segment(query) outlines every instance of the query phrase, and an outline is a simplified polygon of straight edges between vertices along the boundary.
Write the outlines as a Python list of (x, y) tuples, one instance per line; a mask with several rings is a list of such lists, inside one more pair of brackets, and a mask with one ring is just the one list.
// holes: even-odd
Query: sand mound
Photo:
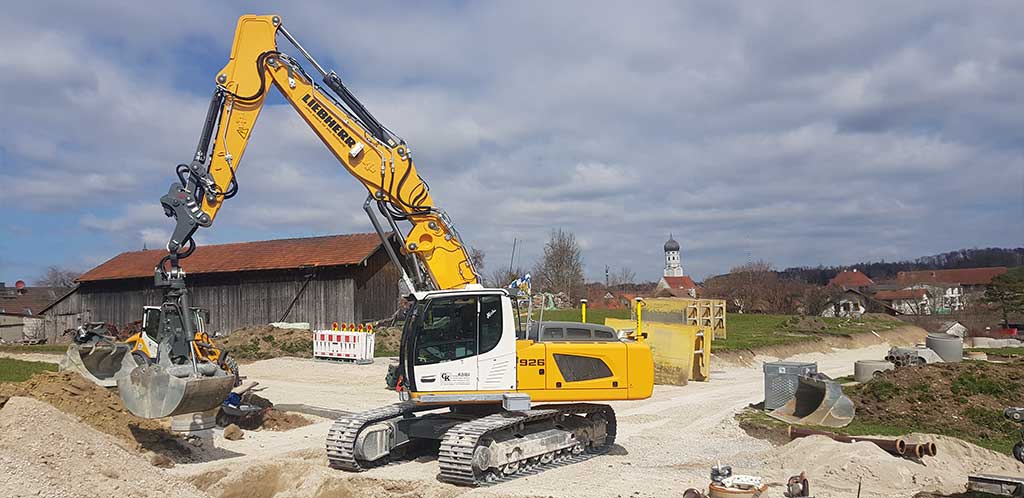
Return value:
[(472, 490), (434, 483), (369, 478), (329, 469), (319, 455), (302, 456), (276, 459), (243, 466), (227, 466), (207, 471), (191, 478), (192, 484), (214, 498), (388, 498), (394, 497), (415, 498), (444, 498), (462, 495)]
[(67, 371), (41, 373), (22, 383), (0, 383), (0, 405), (4, 398), (15, 396), (31, 397), (43, 401), (64, 412), (78, 418), (83, 422), (100, 431), (113, 436), (128, 450), (138, 452), (150, 450), (177, 460), (187, 459), (191, 453), (190, 448), (158, 421), (139, 418), (127, 411), (117, 395), (87, 380), (76, 373)]
[(169, 475), (163, 470), (150, 466), (145, 459), (122, 448), (119, 441), (80, 422), (50, 405), (30, 398), (11, 397), (0, 412), (0, 468), (4, 469), (0, 476), (0, 496), (11, 497), (43, 496), (52, 497), (91, 498), (100, 496), (137, 497), (169, 497), (200, 498), (205, 496), (189, 484)]
[(822, 436), (800, 438), (778, 448), (764, 463), (769, 472), (784, 471), (773, 474), (777, 480), (806, 470), (814, 488), (827, 491), (824, 496), (855, 496), (859, 480), (863, 479), (862, 497), (892, 497), (894, 490), (921, 490), (948, 493), (963, 491), (968, 474), (981, 472), (1012, 475), (1024, 472), (1024, 466), (1007, 456), (950, 437), (914, 434), (906, 438), (909, 442), (934, 442), (937, 447), (937, 457), (925, 457), (919, 461), (892, 456), (869, 442), (841, 443)]

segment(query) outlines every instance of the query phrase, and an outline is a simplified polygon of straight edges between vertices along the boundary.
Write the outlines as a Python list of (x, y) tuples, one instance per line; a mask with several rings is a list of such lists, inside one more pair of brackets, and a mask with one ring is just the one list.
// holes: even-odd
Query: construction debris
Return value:
[(224, 428), (223, 437), (228, 440), (234, 441), (242, 439), (244, 436), (244, 432), (237, 424), (231, 424)]

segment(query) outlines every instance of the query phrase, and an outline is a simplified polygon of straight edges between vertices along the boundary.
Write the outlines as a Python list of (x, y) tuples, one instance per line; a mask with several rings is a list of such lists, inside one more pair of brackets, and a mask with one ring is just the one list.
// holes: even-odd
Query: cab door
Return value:
[(412, 358), (416, 392), (477, 391), (478, 319), (479, 304), (477, 296), (452, 296), (431, 299), (424, 308), (421, 317), (417, 318), (416, 334)]

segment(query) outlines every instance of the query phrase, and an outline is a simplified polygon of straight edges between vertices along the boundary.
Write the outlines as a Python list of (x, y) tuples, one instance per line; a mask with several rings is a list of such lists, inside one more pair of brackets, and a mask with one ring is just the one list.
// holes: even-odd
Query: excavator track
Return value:
[[(616, 434), (616, 422), (614, 411), (608, 405), (586, 404), (548, 405), (521, 412), (502, 412), (457, 425), (446, 432), (442, 440), (438, 457), (440, 468), (439, 479), (456, 485), (469, 486), (490, 485), (537, 473), (544, 470), (586, 460), (607, 451), (614, 442)], [(510, 473), (481, 472), (473, 466), (474, 453), (483, 439), (505, 430), (511, 430), (544, 420), (566, 415), (585, 415), (602, 414), (607, 422), (605, 441), (598, 446), (592, 446), (576, 453), (568, 448), (557, 449), (547, 454), (514, 463), (516, 470)]]
[(356, 439), (361, 430), (369, 425), (406, 414), (430, 408), (418, 405), (410, 401), (406, 401), (362, 412), (345, 415), (337, 419), (332, 425), (328, 433), (326, 447), (330, 467), (353, 472), (363, 471), (387, 462), (361, 462), (356, 459), (354, 454)]

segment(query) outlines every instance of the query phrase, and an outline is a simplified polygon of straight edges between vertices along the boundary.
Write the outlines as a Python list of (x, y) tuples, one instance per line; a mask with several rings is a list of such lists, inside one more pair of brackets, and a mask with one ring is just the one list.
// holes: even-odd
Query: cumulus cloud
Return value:
[[(856, 2), (829, 4), (810, 2), (651, 2), (625, 14), (612, 4), (559, 2), (408, 4), (397, 17), (393, 8), (317, 1), (280, 11), (289, 29), (326, 65), (335, 69), (378, 118), (408, 140), (436, 202), (449, 211), (467, 242), (488, 252), (490, 262), (506, 259), (513, 238), (522, 241), (524, 263), (538, 255), (550, 228), (571, 229), (586, 243), (587, 273), (599, 279), (605, 266), (629, 266), (644, 280), (660, 275), (661, 243), (671, 230), (681, 242), (687, 271), (698, 278), (724, 271), (749, 257), (771, 260), (778, 266), (905, 258), (969, 246), (1022, 244), (1024, 169), (1021, 158), (1019, 90), (1024, 82), (1024, 42), (1015, 23), (1020, 7), (1015, 2)], [(0, 202), (18, 204), (31, 222), (72, 217), (85, 233), (77, 242), (98, 254), (162, 243), (172, 221), (162, 218), (157, 199), (173, 179), (173, 165), (190, 158), (204, 113), (212, 75), (225, 63), (237, 14), (279, 7), (268, 3), (218, 4), (187, 2), (163, 9), (127, 7), (121, 2), (90, 2), (88, 8), (61, 8), (35, 2), (15, 6), (3, 22), (6, 45), (19, 47), (19, 56), (0, 59), (0, 93), (34, 97), (5, 100), (0, 149)], [(288, 106), (275, 99), (262, 114), (238, 175), (242, 192), (224, 207), (205, 243), (369, 230), (360, 206), (366, 193), (339, 165)], [(323, 21), (358, 6), (360, 20), (333, 30)], [(17, 252), (32, 253), (32, 242), (8, 244)]]

